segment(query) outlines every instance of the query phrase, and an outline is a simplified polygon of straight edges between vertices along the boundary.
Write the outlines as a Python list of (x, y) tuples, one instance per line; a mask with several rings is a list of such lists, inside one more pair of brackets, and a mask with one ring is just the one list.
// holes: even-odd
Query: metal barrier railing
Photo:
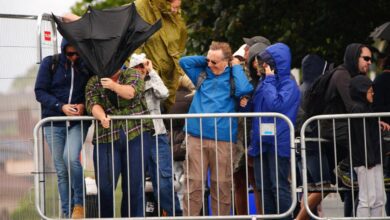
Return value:
[[(304, 207), (307, 213), (314, 219), (367, 219), (367, 217), (357, 217), (358, 208), (359, 204), (358, 197), (359, 186), (357, 184), (357, 178), (354, 174), (359, 159), (356, 153), (359, 143), (364, 144), (364, 149), (362, 153), (364, 154), (363, 165), (371, 169), (368, 165), (368, 148), (373, 140), (378, 140), (379, 150), (375, 155), (379, 160), (379, 170), (383, 169), (384, 146), (382, 134), (379, 122), (382, 118), (390, 116), (390, 113), (366, 113), (364, 114), (354, 114), (322, 115), (313, 117), (306, 120), (302, 126), (300, 133), (300, 142), (301, 146), (300, 155), (302, 162), (303, 195)], [(346, 216), (350, 215), (350, 217), (329, 216), (319, 217), (314, 211), (318, 204), (330, 193), (335, 193), (346, 196), (344, 214)], [(309, 185), (308, 174), (313, 167), (318, 167), (318, 181), (313, 188)], [(390, 219), (390, 217), (386, 217), (385, 207), (386, 199), (381, 203), (381, 217), (370, 217), (370, 219)], [(384, 192), (385, 188), (383, 179), (383, 171), (381, 171), (378, 179), (382, 179), (380, 191)], [(308, 153), (316, 155), (317, 161), (308, 160)], [(367, 127), (369, 123), (376, 123), (377, 127), (369, 129)], [(332, 175), (332, 171), (335, 175), (335, 179), (330, 181), (329, 177)], [(313, 195), (316, 194), (317, 198), (313, 199)], [(376, 186), (368, 186), (372, 189)], [(368, 181), (367, 175), (364, 180)], [(350, 130), (355, 129), (355, 133)], [(355, 134), (362, 133), (363, 135)], [(348, 204), (351, 206), (349, 209)], [(312, 201), (317, 200), (317, 202)]]
[[(177, 214), (176, 205), (176, 194), (180, 192), (180, 188), (176, 187), (172, 177), (170, 186), (171, 190), (170, 194), (172, 203), (171, 206), (173, 211), (169, 217), (163, 214), (169, 213), (161, 200), (166, 192), (162, 191), (160, 178), (151, 183), (158, 189), (153, 196), (157, 202), (157, 212), (156, 216), (147, 216), (146, 196), (148, 192), (148, 188), (144, 177), (145, 173), (144, 166), (148, 161), (144, 159), (144, 154), (149, 152), (147, 144), (143, 143), (149, 143), (144, 132), (141, 131), (141, 148), (143, 153), (140, 158), (142, 163), (141, 169), (137, 171), (142, 180), (142, 215), (146, 216), (141, 218), (147, 218), (170, 219), (172, 218), (181, 219), (276, 219), (291, 216), (295, 208), (296, 200), (296, 185), (294, 135), (294, 127), (290, 120), (284, 115), (276, 113), (222, 113), (218, 114), (195, 114), (173, 115), (157, 115), (117, 116), (110, 116), (112, 125), (118, 121), (126, 121), (126, 126), (125, 130), (128, 130), (127, 125), (127, 121), (134, 120), (138, 121), (142, 124), (145, 119), (163, 119), (167, 120), (167, 129), (169, 131), (169, 146), (173, 149), (172, 120), (182, 120), (187, 123), (187, 119), (192, 118), (200, 118), (200, 123), (207, 118), (212, 118), (215, 124), (220, 118), (227, 118), (230, 122), (230, 136), (233, 140), (232, 136), (233, 124), (237, 118), (241, 118), (245, 121), (250, 118), (259, 117), (260, 125), (266, 125), (261, 122), (261, 118), (273, 118), (273, 123), (268, 124), (286, 123), (289, 130), (291, 159), (290, 157), (289, 171), (291, 179), (290, 185), (291, 205), (283, 212), (278, 210), (278, 213), (257, 215), (256, 214), (240, 215), (236, 215), (234, 210), (236, 206), (241, 205), (235, 203), (235, 197), (233, 183), (233, 154), (235, 145), (231, 141), (226, 145), (231, 154), (226, 157), (230, 163), (226, 170), (216, 164), (217, 179), (216, 183), (218, 190), (224, 182), (219, 181), (218, 173), (230, 172), (228, 188), (231, 195), (226, 197), (232, 202), (228, 203), (230, 215), (214, 215), (219, 212), (221, 202), (224, 195), (219, 190), (212, 196), (211, 200), (215, 199), (217, 204), (212, 208), (217, 211), (212, 216), (206, 211), (209, 207), (208, 200), (208, 196), (202, 198), (199, 202), (202, 210), (198, 216), (181, 216)], [(84, 117), (54, 117), (46, 118), (38, 122), (34, 129), (34, 150), (35, 172), (35, 200), (37, 210), (41, 217), (47, 219), (55, 219), (61, 217), (61, 209), (56, 205), (55, 211), (51, 212), (47, 208), (53, 204), (42, 202), (47, 198), (54, 196), (50, 194), (59, 194), (56, 191), (51, 189), (53, 184), (49, 177), (56, 173), (46, 169), (49, 158), (45, 158), (45, 141), (42, 137), (43, 129), (44, 124), (50, 130), (56, 122), (72, 121), (92, 122), (92, 127), (97, 130), (97, 121), (92, 117)], [(101, 213), (107, 210), (102, 210), (108, 206), (112, 207), (113, 212), (111, 217), (120, 217), (116, 210), (118, 206), (115, 183), (111, 185), (112, 189), (108, 190), (112, 192), (112, 201), (107, 201), (101, 200), (105, 197), (101, 188), (99, 190), (100, 181), (99, 176), (95, 176), (98, 188), (96, 209), (98, 215), (92, 216), (88, 216), (86, 212), (84, 214), (86, 218), (99, 218)], [(94, 145), (100, 147), (95, 147), (95, 174), (100, 175), (102, 170), (107, 166), (99, 167), (100, 162), (98, 158), (106, 153), (101, 149), (100, 139), (95, 135), (99, 132), (95, 132), (94, 139)], [(154, 137), (157, 143), (150, 145), (156, 149), (157, 178), (162, 175), (159, 160), (161, 158), (159, 155), (160, 151), (159, 144), (161, 143), (157, 135)], [(223, 145), (218, 141), (199, 137), (200, 139), (201, 151), (204, 150), (206, 145), (211, 143), (212, 148), (219, 149)], [(127, 208), (132, 209), (134, 204), (132, 203), (133, 195), (126, 194), (122, 196), (128, 196), (129, 203), (128, 207), (122, 207), (121, 214), (126, 213), (130, 215), (130, 211), (122, 211)], [(193, 138), (190, 133), (185, 133), (185, 139), (183, 143), (187, 151), (193, 142), (189, 138)], [(181, 186), (184, 191), (182, 195), (188, 193), (189, 184), (187, 184), (190, 177), (187, 175), (184, 182)], [(113, 169), (108, 179), (114, 180), (118, 177), (114, 174), (115, 164), (108, 164), (109, 170)], [(179, 204), (190, 203), (192, 194), (187, 194), (187, 200), (183, 199)], [(202, 195), (208, 192), (207, 188), (207, 184), (201, 184)], [(124, 152), (127, 165), (132, 163), (128, 153)], [(211, 176), (207, 177), (206, 173), (203, 173), (201, 182), (205, 183)], [(276, 187), (275, 198), (279, 201), (280, 192), (278, 187)], [(276, 125), (270, 135), (277, 139), (276, 134), (277, 134)], [(128, 177), (128, 180), (121, 180), (131, 184), (130, 174), (121, 173)], [(84, 186), (83, 191), (83, 201), (86, 206), (86, 198), (85, 193), (86, 189)], [(203, 165), (204, 161), (201, 159), (200, 170), (208, 170)], [(114, 143), (106, 149), (114, 152)], [(188, 153), (184, 165), (188, 170)], [(122, 185), (122, 190), (131, 192), (131, 188), (125, 188)], [(170, 166), (173, 177), (173, 168), (174, 163), (172, 160)], [(247, 197), (247, 207), (252, 206), (251, 202)], [(248, 164), (248, 157), (245, 153), (245, 164)], [(245, 134), (244, 143), (249, 144)], [(244, 125), (244, 134), (249, 133)], [(275, 167), (278, 168), (278, 161), (276, 158)], [(131, 148), (127, 141), (126, 149)], [(217, 152), (215, 158), (220, 158)], [(114, 162), (114, 157), (111, 153), (111, 158)], [(264, 198), (264, 192), (261, 192), (262, 198)], [(55, 195), (57, 201), (59, 200), (58, 195)], [(173, 151), (169, 157), (173, 158)], [(246, 165), (246, 172), (248, 175), (248, 169)], [(248, 186), (248, 179), (246, 179), (246, 185)], [(71, 197), (70, 189), (68, 197)], [(279, 202), (275, 205), (279, 208)], [(189, 213), (191, 213), (191, 207), (189, 207)], [(276, 176), (276, 182), (278, 185), (278, 180)], [(249, 193), (248, 187), (245, 191)], [(263, 143), (260, 143), (260, 150)], [(130, 167), (129, 172), (133, 172)], [(129, 140), (127, 136), (125, 140)], [(151, 170), (148, 169), (150, 175)]]

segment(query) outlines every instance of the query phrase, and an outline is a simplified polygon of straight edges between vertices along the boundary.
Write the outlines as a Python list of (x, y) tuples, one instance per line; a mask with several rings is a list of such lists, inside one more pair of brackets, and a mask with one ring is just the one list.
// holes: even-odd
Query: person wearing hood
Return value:
[[(338, 114), (351, 113), (354, 103), (351, 98), (349, 90), (350, 80), (359, 75), (367, 75), (371, 64), (372, 54), (368, 46), (357, 43), (352, 43), (347, 46), (345, 51), (343, 64), (336, 67), (328, 85), (328, 88), (325, 94), (324, 100), (327, 104), (324, 110), (323, 114)], [(323, 120), (321, 123), (321, 133), (323, 138), (330, 140), (334, 140), (333, 132), (335, 132), (337, 158), (333, 158), (338, 162), (337, 175), (342, 177), (341, 179), (345, 185), (350, 185), (355, 184), (351, 180), (357, 178), (353, 178), (353, 173), (347, 172), (349, 170), (348, 153), (349, 140), (348, 127), (348, 120), (335, 120), (334, 126), (336, 131), (333, 131), (333, 120)], [(344, 199), (344, 217), (353, 216), (353, 207), (352, 194), (348, 192), (342, 192)], [(350, 179), (349, 183), (344, 180)]]
[[(35, 84), (35, 93), (36, 99), (41, 105), (41, 119), (53, 116), (80, 116), (85, 115), (85, 98), (84, 94), (86, 85), (90, 75), (84, 66), (75, 48), (63, 39), (61, 46), (61, 53), (58, 55), (48, 56), (44, 58), (39, 68)], [(79, 158), (81, 149), (86, 136), (90, 124), (85, 122), (76, 121), (66, 122), (61, 121), (59, 122), (48, 123), (43, 126), (45, 138), (49, 146), (56, 171), (58, 179), (58, 187), (61, 203), (62, 214), (66, 218), (70, 217), (75, 218), (84, 218), (83, 191), (83, 173)]]
[[(251, 139), (248, 154), (254, 158), (254, 168), (256, 185), (264, 197), (264, 214), (281, 214), (288, 211), (292, 203), (290, 185), (288, 178), (290, 173), (290, 142), (289, 127), (287, 123), (280, 119), (275, 119), (272, 117), (262, 117), (261, 120), (256, 117), (252, 121)], [(245, 111), (254, 112), (277, 112), (286, 115), (294, 124), (300, 103), (300, 93), (296, 82), (291, 77), (291, 55), (289, 47), (282, 43), (277, 43), (267, 47), (267, 49), (256, 56), (258, 73), (260, 75), (264, 75), (262, 82), (257, 87), (251, 99), (246, 103), (240, 103), (241, 108)], [(276, 134), (265, 136), (260, 134), (260, 123), (272, 126), (271, 130), (275, 130)], [(289, 216), (285, 219), (292, 219)]]
[[(329, 187), (331, 182), (331, 174), (327, 155), (329, 151), (325, 151), (331, 146), (324, 146), (329, 143), (321, 143), (321, 154), (318, 142), (314, 141), (307, 141), (306, 146), (307, 183), (312, 186)], [(328, 70), (333, 68), (333, 63), (329, 64), (326, 60), (316, 54), (307, 54), (302, 60), (302, 83), (300, 86), (301, 97), (305, 97), (305, 94), (315, 81)], [(327, 193), (313, 192), (308, 195), (308, 204), (313, 213), (316, 213), (316, 208), (322, 202), (322, 197), (327, 195)], [(297, 137), (298, 136), (305, 119), (305, 110), (303, 106), (303, 100), (302, 98), (299, 111), (297, 117), (297, 122), (295, 128)], [(311, 123), (306, 128), (305, 135), (310, 138), (314, 138), (318, 136), (318, 130), (316, 125)], [(310, 219), (310, 218), (303, 204), (303, 199), (301, 203), (301, 208), (296, 218), (298, 220)], [(298, 166), (301, 170), (300, 154), (297, 154)]]
[(148, 23), (155, 23), (158, 19), (162, 19), (162, 28), (149, 38), (137, 51), (138, 53), (142, 52), (146, 54), (148, 58), (152, 61), (156, 70), (159, 74), (165, 85), (169, 91), (169, 97), (163, 102), (163, 113), (168, 112), (174, 103), (179, 84), (179, 77), (184, 74), (179, 65), (179, 59), (184, 52), (187, 39), (187, 31), (185, 23), (181, 13), (181, 0), (137, 0), (134, 3), (140, 16)]
[[(379, 126), (383, 129), (389, 130), (390, 126), (386, 123), (381, 121), (378, 124), (378, 118), (353, 118), (350, 120), (351, 126), (351, 144), (352, 164), (357, 176), (359, 187), (359, 200), (357, 208), (357, 217), (382, 217), (384, 216), (382, 212), (385, 200), (385, 194), (383, 186), (383, 176), (381, 162), (381, 153), (379, 139), (380, 135), (378, 130)], [(354, 102), (349, 113), (368, 113), (373, 112), (371, 104), (372, 104), (374, 94), (371, 80), (366, 76), (360, 75), (351, 79), (349, 90), (350, 92), (351, 98)]]

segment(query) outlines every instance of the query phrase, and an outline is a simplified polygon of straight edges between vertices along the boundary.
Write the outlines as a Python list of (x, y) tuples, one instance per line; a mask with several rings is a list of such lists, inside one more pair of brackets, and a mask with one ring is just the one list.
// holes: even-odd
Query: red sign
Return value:
[(51, 41), (51, 32), (49, 31), (44, 31), (44, 40), (47, 41)]

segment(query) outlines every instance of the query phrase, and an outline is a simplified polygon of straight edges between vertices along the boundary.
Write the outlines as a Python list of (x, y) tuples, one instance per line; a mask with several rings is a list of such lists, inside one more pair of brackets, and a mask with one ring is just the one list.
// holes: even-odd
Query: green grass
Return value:
[[(13, 220), (40, 220), (39, 216), (34, 203), (35, 194), (33, 191), (29, 191), (20, 201), (17, 208), (11, 213), (10, 218)], [(46, 185), (46, 216), (54, 218), (58, 217), (59, 210), (57, 185), (56, 178), (47, 178)], [(120, 217), (120, 210), (122, 195), (121, 178), (119, 178), (117, 187), (115, 193), (115, 217)]]
[(32, 220), (38, 220), (40, 219), (38, 214), (32, 201), (30, 201), (30, 198), (33, 198), (33, 194), (34, 193), (30, 192), (19, 202), (18, 208), (13, 212), (11, 214), (10, 218), (13, 220), (23, 220), (27, 219)]

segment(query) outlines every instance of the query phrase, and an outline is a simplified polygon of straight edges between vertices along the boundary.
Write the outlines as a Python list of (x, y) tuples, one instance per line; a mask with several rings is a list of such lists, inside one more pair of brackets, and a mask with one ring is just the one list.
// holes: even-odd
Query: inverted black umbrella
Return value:
[(161, 22), (160, 20), (153, 24), (148, 24), (141, 18), (137, 12), (134, 4), (103, 10), (92, 9), (90, 6), (86, 13), (78, 20), (68, 23), (62, 22), (53, 16), (57, 26), (58, 31), (68, 40), (71, 45), (75, 47), (86, 64), (92, 72), (100, 77), (109, 77), (119, 70), (128, 57), (144, 42), (157, 31), (161, 28)]
[(390, 40), (390, 22), (386, 22), (378, 27), (377, 26), (373, 32), (371, 32), (370, 37), (374, 38), (372, 39), (377, 39)]

